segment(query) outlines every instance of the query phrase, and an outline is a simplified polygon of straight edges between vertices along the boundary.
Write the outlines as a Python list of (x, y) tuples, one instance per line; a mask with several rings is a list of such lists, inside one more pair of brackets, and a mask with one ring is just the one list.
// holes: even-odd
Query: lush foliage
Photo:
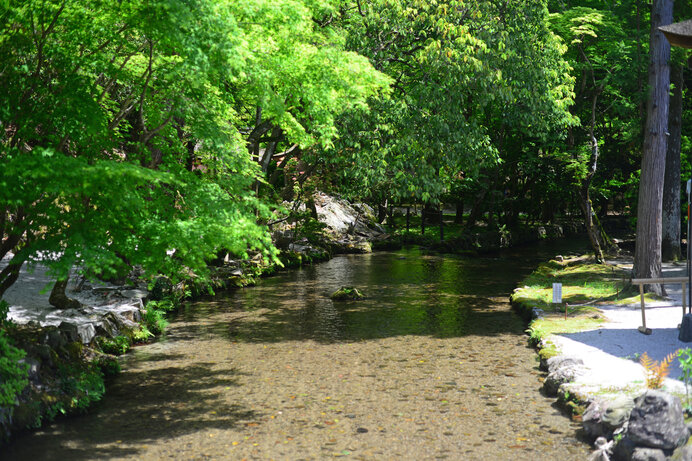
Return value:
[(113, 338), (97, 337), (97, 345), (101, 351), (107, 354), (117, 355), (121, 355), (125, 353), (130, 349), (132, 341), (128, 336), (124, 335), (118, 335)]
[(588, 217), (611, 209), (632, 210), (641, 146), (649, 12), (632, 0), (605, 4), (586, 0), (574, 3), (518, 0), (499, 2), (395, 0), (221, 0), (88, 2), (87, 1), (4, 1), (0, 17), (0, 86), (13, 89), (0, 95), (0, 212), (1, 258), (13, 254), (12, 263), (0, 272), (0, 293), (13, 283), (20, 265), (42, 258), (61, 280), (75, 264), (89, 274), (110, 278), (139, 263), (149, 275), (206, 275), (206, 264), (222, 249), (241, 257), (252, 248), (271, 258), (276, 255), (265, 226), (277, 199), (309, 195), (318, 187), (369, 200), (373, 204), (419, 203), (429, 207), (448, 201), (471, 210), (465, 224), (516, 225), (521, 220), (550, 220), (580, 207)]
[(688, 347), (677, 350), (678, 361), (683, 373), (680, 379), (684, 382), (685, 386), (686, 396), (685, 409), (689, 412), (691, 408), (690, 399), (690, 391), (689, 387), (692, 383), (692, 349)]
[(19, 362), (25, 355), (24, 351), (13, 346), (10, 340), (4, 331), (0, 330), (0, 408), (5, 408), (12, 407), (16, 402), (16, 396), (25, 388), (28, 383), (27, 377), (28, 365)]
[(275, 135), (304, 147), (315, 144), (328, 145), (335, 135), (334, 116), (343, 110), (364, 105), (365, 99), (388, 81), (363, 58), (342, 49), (342, 39), (314, 25), (312, 14), (329, 8), (329, 4), (297, 2), (226, 1), (148, 2), (133, 0), (119, 2), (6, 2), (0, 17), (0, 86), (14, 89), (0, 95), (0, 118), (4, 132), (0, 139), (0, 236), (0, 258), (14, 252), (10, 265), (0, 273), (0, 293), (12, 283), (21, 264), (40, 257), (61, 280), (75, 264), (88, 274), (111, 277), (138, 263), (150, 274), (184, 275), (191, 270), (204, 276), (206, 264), (221, 248), (243, 257), (248, 249), (261, 250), (268, 258), (276, 255), (263, 222), (269, 217), (270, 207), (253, 192), (262, 177), (258, 160), (247, 151), (248, 113), (280, 132)]
[(562, 58), (563, 47), (547, 27), (547, 8), (539, 2), (507, 2), (501, 6), (493, 2), (375, 0), (358, 3), (359, 8), (345, 8), (340, 16), (350, 48), (370, 58), (374, 66), (394, 79), (392, 94), (372, 100), (370, 112), (353, 111), (343, 119), (345, 133), (334, 148), (325, 152), (326, 171), (338, 171), (340, 189), (377, 201), (439, 203), (452, 190), (465, 190), (487, 177), (507, 155), (507, 147), (520, 138), (535, 141), (558, 136), (573, 120), (567, 109), (573, 97), (567, 63)]

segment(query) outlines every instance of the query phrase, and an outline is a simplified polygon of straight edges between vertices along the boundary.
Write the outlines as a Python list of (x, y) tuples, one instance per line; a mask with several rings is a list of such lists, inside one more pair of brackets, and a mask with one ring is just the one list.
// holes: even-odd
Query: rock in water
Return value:
[(331, 294), (331, 299), (336, 300), (358, 300), (364, 298), (364, 296), (357, 288), (351, 287), (343, 287)]
[(636, 445), (667, 450), (675, 448), (682, 445), (687, 441), (689, 434), (684, 422), (682, 407), (679, 399), (667, 393), (655, 390), (649, 390), (635, 399), (635, 406), (631, 411), (628, 427), (628, 436)]

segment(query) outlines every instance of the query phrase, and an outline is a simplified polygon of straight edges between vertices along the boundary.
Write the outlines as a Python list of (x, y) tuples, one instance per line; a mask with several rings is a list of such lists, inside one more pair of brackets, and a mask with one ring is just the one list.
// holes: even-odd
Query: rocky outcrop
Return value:
[[(273, 240), (276, 246), (284, 251), (307, 255), (314, 258), (325, 252), (333, 254), (350, 253), (368, 253), (372, 251), (372, 242), (379, 241), (387, 237), (385, 231), (377, 221), (374, 210), (366, 204), (360, 203), (352, 203), (326, 194), (322, 192), (316, 192), (308, 201), (313, 208), (314, 216), (318, 222), (318, 226), (305, 226), (304, 222), (291, 222), (288, 218), (271, 226)], [(300, 212), (309, 212), (305, 203), (284, 203), (285, 207)]]
[(654, 461), (671, 459), (678, 460), (692, 459), (692, 449), (685, 445), (689, 439), (689, 431), (685, 423), (681, 404), (679, 398), (658, 390), (648, 390), (634, 400), (634, 404), (627, 421), (622, 427), (617, 443), (613, 451), (614, 459), (620, 461), (640, 461), (647, 460)]
[(318, 221), (324, 224), (329, 231), (337, 235), (353, 235), (362, 237), (368, 239), (373, 239), (385, 233), (385, 231), (378, 223), (374, 211), (369, 205), (362, 203), (350, 203), (346, 201), (326, 194), (321, 192), (314, 193), (313, 199)]

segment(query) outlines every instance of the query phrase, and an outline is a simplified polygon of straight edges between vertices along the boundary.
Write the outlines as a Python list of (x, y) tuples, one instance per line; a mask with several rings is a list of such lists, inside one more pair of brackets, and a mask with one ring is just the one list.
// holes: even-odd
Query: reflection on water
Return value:
[[(505, 331), (493, 316), (486, 315), (485, 311), (498, 296), (507, 296), (518, 282), (542, 258), (555, 256), (556, 247), (547, 243), (529, 250), (517, 249), (490, 257), (469, 257), (429, 254), (417, 250), (339, 256), (325, 263), (287, 272), (261, 281), (258, 286), (228, 295), (205, 307), (199, 304), (190, 306), (184, 315), (188, 319), (208, 315), (208, 310), (247, 311), (261, 311), (261, 316), (236, 318), (230, 325), (218, 325), (218, 332), (234, 340), (266, 342), (288, 340), (311, 339), (322, 341), (343, 341), (362, 340), (402, 335), (432, 335), (438, 337), (451, 337), (469, 334), (494, 334)], [(353, 286), (364, 292), (367, 298), (357, 301), (331, 301), (330, 294), (344, 286)], [(583, 252), (584, 242), (579, 239), (573, 243), (575, 248)]]

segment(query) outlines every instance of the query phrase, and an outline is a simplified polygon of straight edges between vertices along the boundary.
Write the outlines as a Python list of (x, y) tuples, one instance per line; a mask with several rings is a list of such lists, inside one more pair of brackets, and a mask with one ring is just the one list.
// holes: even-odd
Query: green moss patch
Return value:
[(523, 287), (516, 291), (513, 297), (514, 302), (530, 304), (547, 312), (557, 309), (552, 303), (552, 283), (562, 283), (562, 301), (570, 305), (569, 312), (596, 312), (594, 305), (603, 304), (612, 304), (622, 300), (631, 298), (635, 293), (628, 280), (629, 276), (628, 272), (618, 267), (604, 264), (596, 264), (585, 258), (574, 258), (563, 262), (551, 261), (542, 264), (528, 277), (524, 280)]
[(331, 300), (358, 300), (364, 298), (364, 295), (357, 288), (351, 287), (342, 287), (331, 295)]

